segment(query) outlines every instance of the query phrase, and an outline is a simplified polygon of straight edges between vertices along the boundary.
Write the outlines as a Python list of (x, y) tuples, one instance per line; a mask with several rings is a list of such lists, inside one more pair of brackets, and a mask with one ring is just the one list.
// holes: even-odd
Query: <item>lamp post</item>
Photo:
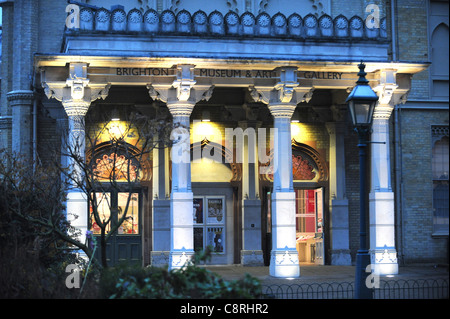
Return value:
[(360, 163), (360, 246), (357, 252), (356, 261), (355, 286), (355, 299), (372, 299), (372, 290), (367, 286), (366, 281), (367, 274), (366, 269), (370, 262), (370, 255), (367, 246), (366, 237), (366, 147), (371, 129), (373, 113), (378, 97), (369, 85), (366, 77), (365, 64), (361, 62), (358, 66), (360, 70), (358, 74), (359, 78), (354, 88), (348, 97), (346, 101), (348, 105), (353, 125), (358, 135), (359, 161)]

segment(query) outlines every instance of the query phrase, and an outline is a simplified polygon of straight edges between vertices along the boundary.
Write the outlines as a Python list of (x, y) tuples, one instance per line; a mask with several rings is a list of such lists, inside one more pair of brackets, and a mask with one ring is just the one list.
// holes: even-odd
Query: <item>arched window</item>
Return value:
[(441, 22), (434, 30), (432, 34), (431, 40), (432, 48), (432, 72), (433, 76), (444, 76), (448, 78), (449, 74), (449, 62), (448, 58), (449, 54), (449, 33), (448, 26)]
[(448, 25), (441, 23), (435, 27), (431, 35), (431, 58), (432, 62), (431, 71), (432, 87), (431, 94), (433, 98), (438, 99), (449, 98), (449, 59), (448, 61), (449, 53), (449, 30)]
[(142, 151), (128, 143), (109, 142), (99, 143), (93, 151), (87, 153), (87, 159), (91, 167), (92, 180), (100, 182), (137, 182), (145, 180), (150, 180), (151, 176), (151, 165), (148, 153)]
[(433, 126), (432, 131), (433, 138), (432, 161), (433, 187), (433, 235), (441, 235), (448, 236), (449, 228), (449, 145), (448, 126)]

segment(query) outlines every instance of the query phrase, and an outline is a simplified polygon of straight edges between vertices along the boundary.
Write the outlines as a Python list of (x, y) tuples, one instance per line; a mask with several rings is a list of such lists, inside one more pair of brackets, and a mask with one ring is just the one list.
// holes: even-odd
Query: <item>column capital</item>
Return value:
[(272, 87), (268, 86), (249, 86), (250, 94), (255, 101), (267, 104), (272, 115), (276, 118), (291, 118), (292, 115), (298, 103), (307, 102), (312, 98), (314, 87), (300, 87), (297, 78), (296, 68), (291, 67), (281, 68), (280, 75), (280, 81)]
[(97, 99), (105, 99), (108, 95), (111, 84), (109, 83), (92, 83), (87, 77), (87, 63), (79, 62), (69, 64), (69, 75), (65, 82), (63, 81), (46, 81), (45, 72), (41, 73), (41, 83), (47, 98), (53, 98), (61, 102), (68, 116), (85, 116), (91, 103)]
[(11, 106), (13, 106), (26, 103), (31, 103), (35, 96), (33, 91), (29, 90), (14, 90), (16, 91), (11, 91), (6, 94), (7, 98), (7, 100)]
[(168, 107), (173, 116), (190, 116), (191, 113), (195, 104), (202, 100), (209, 100), (212, 95), (214, 87), (213, 85), (197, 85), (194, 76), (194, 65), (188, 64), (177, 65), (177, 78), (170, 84), (149, 83), (147, 87), (150, 97), (154, 100), (159, 100), (167, 104)]
[(249, 88), (251, 96), (255, 101), (270, 105), (293, 105), (295, 107), (298, 103), (306, 101), (307, 103), (311, 99), (314, 88), (312, 87), (300, 87), (297, 78), (297, 67), (280, 67), (280, 80), (273, 86), (250, 86)]
[(379, 97), (378, 103), (374, 111), (374, 119), (389, 119), (389, 118), (396, 104), (402, 104), (406, 103), (407, 97), (411, 87), (411, 76), (404, 74), (397, 74), (397, 70), (393, 69), (384, 69), (379, 72), (380, 78), (380, 84), (373, 88)]

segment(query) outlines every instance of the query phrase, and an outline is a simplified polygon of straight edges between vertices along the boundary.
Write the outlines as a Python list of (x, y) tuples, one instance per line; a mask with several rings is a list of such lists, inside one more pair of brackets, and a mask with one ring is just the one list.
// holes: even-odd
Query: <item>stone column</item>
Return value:
[(306, 98), (311, 98), (311, 88), (299, 88), (296, 73), (296, 67), (280, 68), (280, 80), (274, 88), (254, 88), (251, 93), (254, 99), (266, 103), (274, 119), (275, 136), (273, 154), (273, 177), (274, 175), (272, 198), (272, 247), (269, 271), (271, 276), (283, 278), (295, 278), (300, 276), (300, 270), (296, 242), (295, 201), (295, 193), (293, 187), (292, 156), (291, 127), (290, 121), (297, 104)]
[(70, 185), (67, 196), (66, 209), (66, 215), (72, 226), (81, 231), (80, 237), (76, 238), (84, 244), (86, 231), (88, 227), (88, 201), (86, 192), (84, 190), (84, 173), (79, 161), (84, 161), (85, 155), (85, 116), (90, 106), (91, 102), (99, 98), (105, 99), (109, 90), (110, 84), (106, 83), (91, 83), (87, 77), (87, 63), (78, 62), (69, 64), (69, 76), (65, 82), (59, 81), (52, 82), (46, 81), (45, 72), (41, 72), (41, 81), (45, 92), (48, 98), (54, 98), (61, 101), (68, 119), (68, 132), (65, 140), (66, 144), (62, 146), (63, 156), (61, 162), (67, 165), (74, 180)]
[(191, 187), (190, 146), (190, 115), (195, 104), (187, 101), (179, 101), (174, 103), (168, 103), (169, 110), (173, 116), (174, 129), (171, 135), (173, 142), (171, 151), (172, 169), (172, 180), (170, 210), (171, 242), (169, 264), (170, 269), (182, 268), (194, 253), (193, 232), (193, 193)]
[(189, 262), (194, 252), (193, 229), (193, 195), (191, 187), (190, 146), (190, 116), (195, 105), (199, 101), (203, 99), (209, 99), (212, 93), (212, 88), (210, 85), (204, 86), (195, 86), (196, 82), (194, 79), (194, 65), (183, 64), (177, 66), (177, 75), (175, 80), (170, 86), (162, 84), (148, 84), (149, 93), (152, 98), (161, 100), (166, 103), (169, 110), (173, 117), (173, 122), (174, 128), (171, 134), (171, 139), (173, 143), (171, 151), (172, 175), (172, 182), (170, 202), (170, 240), (169, 269), (179, 269), (184, 267), (187, 262)]
[(296, 248), (295, 198), (295, 193), (293, 189), (292, 162), (291, 129), (290, 120), (295, 108), (296, 104), (289, 104), (284, 103), (268, 105), (274, 118), (274, 126), (277, 135), (274, 145), (274, 176), (272, 198), (272, 247), (270, 265), (270, 275), (276, 277), (299, 277), (300, 273), (298, 254)]
[[(153, 180), (152, 231), (152, 240), (151, 265), (156, 266), (165, 266), (169, 264), (170, 244), (170, 193), (169, 184), (170, 180), (169, 173), (169, 149), (162, 144), (160, 148), (156, 147), (153, 150)], [(168, 120), (166, 115), (168, 115), (167, 109), (164, 107), (156, 105), (158, 117)], [(159, 137), (155, 137), (155, 142), (158, 143)], [(167, 114), (162, 114), (165, 110)]]
[(345, 164), (344, 141), (344, 127), (343, 122), (331, 122), (326, 124), (327, 129), (330, 137), (330, 179), (329, 183), (330, 187), (330, 206), (331, 224), (330, 222), (331, 262), (332, 265), (351, 265), (351, 259), (349, 245), (349, 221), (348, 200), (345, 193)]
[(33, 91), (27, 90), (17, 90), (7, 93), (7, 99), (12, 110), (12, 152), (24, 156), (25, 158), (32, 159), (32, 142), (33, 144), (32, 133), (33, 124), (32, 115), (32, 107), (34, 99), (34, 95)]
[(241, 262), (242, 266), (263, 266), (264, 262), (261, 238), (261, 201), (259, 197), (258, 153), (257, 146), (257, 130), (261, 123), (257, 121), (257, 107), (246, 105), (247, 111), (247, 120), (239, 122), (239, 125), (245, 133), (244, 136), (243, 145), (236, 145), (236, 148), (242, 148), (242, 191), (243, 195), (242, 204), (242, 239)]
[(372, 128), (371, 141), (371, 183), (369, 197), (370, 242), (370, 250), (371, 256), (372, 272), (382, 275), (394, 274), (398, 274), (398, 267), (397, 254), (395, 244), (395, 208), (394, 193), (392, 189), (391, 182), (390, 148), (389, 119), (394, 107), (393, 93), (397, 88), (395, 81), (395, 72), (392, 70), (384, 70), (381, 74), (380, 86), (374, 89), (378, 92), (379, 98), (379, 102), (375, 109)]
[[(85, 235), (88, 228), (88, 200), (87, 195), (82, 186), (84, 183), (84, 173), (79, 162), (85, 160), (85, 116), (90, 105), (90, 102), (76, 101), (62, 101), (63, 105), (68, 117), (68, 133), (65, 147), (65, 161), (71, 173), (75, 179), (72, 183), (67, 195), (66, 208), (67, 219), (71, 222), (71, 225), (81, 231), (80, 237), (77, 239), (81, 242), (85, 243)], [(78, 161), (74, 158), (76, 157), (80, 160)], [(73, 155), (66, 154), (71, 152)]]

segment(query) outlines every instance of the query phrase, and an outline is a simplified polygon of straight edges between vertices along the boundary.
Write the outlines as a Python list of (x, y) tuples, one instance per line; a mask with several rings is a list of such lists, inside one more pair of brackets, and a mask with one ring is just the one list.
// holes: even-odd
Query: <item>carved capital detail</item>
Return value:
[(191, 90), (194, 86), (196, 82), (194, 79), (194, 65), (185, 64), (177, 66), (177, 76), (176, 80), (172, 83), (173, 88), (175, 88), (177, 93), (176, 96), (179, 101), (186, 101), (190, 98)]
[(71, 63), (69, 67), (69, 75), (65, 82), (61, 81), (46, 81), (45, 72), (41, 72), (41, 78), (42, 86), (48, 99), (53, 98), (61, 102), (68, 116), (85, 116), (92, 102), (98, 99), (106, 99), (111, 85), (110, 83), (91, 83), (87, 76), (87, 63)]
[(191, 113), (195, 104), (202, 100), (209, 100), (212, 95), (214, 87), (213, 85), (197, 85), (194, 79), (194, 66), (189, 64), (177, 65), (177, 76), (171, 85), (163, 84), (148, 84), (147, 87), (150, 97), (154, 100), (159, 100), (167, 104), (170, 111), (173, 116), (190, 116)]
[(305, 102), (309, 102), (312, 97), (314, 89), (313, 87), (299, 87), (299, 84), (297, 80), (297, 75), (296, 68), (290, 67), (280, 68), (280, 81), (273, 87), (257, 87), (253, 86), (249, 87), (251, 97), (257, 102), (261, 102), (268, 105), (269, 109), (274, 117), (281, 118), (291, 118), (292, 115), (298, 103)]
[(271, 113), (274, 118), (291, 118), (295, 110), (296, 106), (296, 104), (286, 103), (280, 103), (278, 104), (269, 104), (269, 106), (268, 107)]

